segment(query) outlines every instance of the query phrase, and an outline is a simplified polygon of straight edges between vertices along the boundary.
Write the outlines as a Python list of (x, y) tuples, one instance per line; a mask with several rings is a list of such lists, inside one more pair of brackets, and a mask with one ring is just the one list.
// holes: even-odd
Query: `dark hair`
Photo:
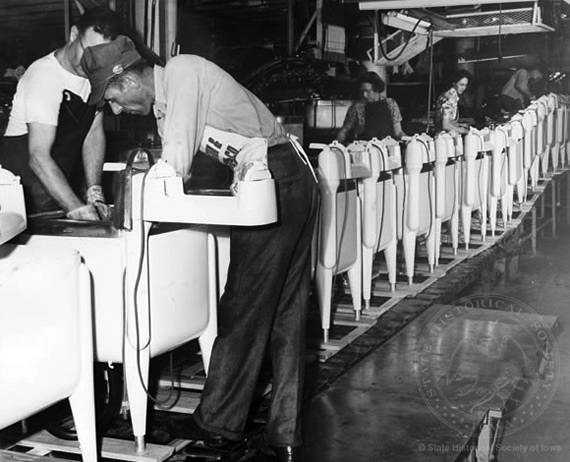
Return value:
[(385, 84), (382, 78), (375, 72), (369, 71), (364, 74), (358, 78), (358, 84), (364, 83), (368, 83), (372, 85), (373, 90), (380, 93), (384, 91), (385, 87)]
[(537, 71), (544, 77), (546, 75), (546, 71), (545, 70), (542, 66), (538, 65), (533, 65), (526, 68), (526, 69), (528, 72)]
[(464, 69), (458, 69), (452, 74), (452, 78), (450, 82), (450, 88), (454, 84), (458, 82), (462, 79), (465, 78), (470, 82), (472, 78), (471, 73)]
[(89, 28), (92, 27), (94, 31), (104, 36), (104, 38), (114, 40), (118, 34), (119, 26), (119, 22), (117, 14), (110, 9), (103, 7), (93, 7), (95, 8), (88, 9), (75, 21), (75, 25), (81, 35)]

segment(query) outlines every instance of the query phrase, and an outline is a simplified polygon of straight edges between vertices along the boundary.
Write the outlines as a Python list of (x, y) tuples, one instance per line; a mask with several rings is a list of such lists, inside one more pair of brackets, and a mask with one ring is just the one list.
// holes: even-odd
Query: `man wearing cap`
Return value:
[(85, 11), (71, 28), (68, 41), (63, 47), (32, 63), (19, 82), (5, 135), (0, 144), (0, 164), (21, 177), (28, 214), (61, 210), (71, 219), (92, 220), (109, 219), (109, 210), (105, 203), (101, 182), (101, 175), (105, 152), (105, 141), (101, 110), (87, 104), (91, 86), (79, 64), (85, 47), (109, 42), (117, 36), (118, 20), (112, 11), (100, 7)]
[(305, 328), (310, 286), (310, 252), (317, 207), (318, 189), (305, 153), (286, 134), (283, 128), (263, 103), (216, 65), (198, 56), (182, 55), (173, 58), (163, 67), (149, 65), (135, 56), (133, 43), (124, 36), (111, 43), (87, 48), (82, 63), (94, 89), (89, 103), (98, 104), (100, 97), (109, 104), (116, 115), (122, 112), (144, 115), (154, 112), (162, 142), (162, 157), (183, 177), (189, 175), (194, 155), (200, 151), (233, 168), (235, 180), (270, 172), (276, 183), (279, 217), (277, 223), (259, 227), (233, 227), (231, 232), (230, 259), (227, 281), (218, 309), (218, 331), (200, 404), (191, 419), (187, 419), (182, 427), (173, 425), (171, 435), (180, 438), (205, 440), (209, 444), (217, 444), (226, 440), (236, 441), (242, 439), (266, 347), (272, 358), (273, 384), (270, 410), (261, 445), (268, 454), (280, 461), (297, 461), (302, 440), (300, 421), (305, 349)]

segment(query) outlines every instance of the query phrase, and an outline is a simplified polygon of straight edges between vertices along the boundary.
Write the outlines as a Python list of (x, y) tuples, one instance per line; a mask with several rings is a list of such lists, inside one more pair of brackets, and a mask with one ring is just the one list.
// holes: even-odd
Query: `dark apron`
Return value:
[(369, 140), (375, 137), (379, 139), (382, 139), (388, 136), (394, 136), (393, 123), (390, 110), (386, 101), (382, 100), (374, 103), (367, 103), (365, 106), (365, 125), (364, 130), (359, 138), (363, 140)]
[[(85, 138), (93, 122), (96, 108), (88, 105), (78, 96), (64, 89), (59, 114), (55, 140), (51, 152), (51, 156), (62, 171), (73, 189), (79, 195), (80, 189), (83, 185), (83, 177), (82, 147)], [(61, 208), (49, 195), (29, 166), (28, 134), (14, 137), (5, 137), (0, 140), (0, 165), (16, 175), (20, 176), (24, 191), (27, 213), (30, 214), (49, 211), (60, 210)]]

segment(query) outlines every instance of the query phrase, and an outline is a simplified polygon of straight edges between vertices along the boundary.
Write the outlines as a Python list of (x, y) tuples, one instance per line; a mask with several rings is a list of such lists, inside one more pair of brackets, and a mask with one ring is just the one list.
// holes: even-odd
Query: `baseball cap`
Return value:
[(91, 93), (88, 102), (89, 105), (98, 105), (102, 100), (109, 81), (113, 77), (120, 74), (127, 68), (141, 58), (135, 47), (134, 42), (126, 36), (119, 35), (116, 39), (110, 42), (88, 47), (85, 50), (81, 61), (81, 65), (85, 73), (91, 84)]

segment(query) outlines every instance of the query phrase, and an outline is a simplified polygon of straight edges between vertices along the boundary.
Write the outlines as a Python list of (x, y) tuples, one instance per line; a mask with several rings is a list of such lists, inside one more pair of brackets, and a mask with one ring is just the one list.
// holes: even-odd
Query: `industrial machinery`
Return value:
[(555, 157), (557, 161), (553, 161), (553, 168), (555, 172), (565, 166), (565, 157), (566, 153), (564, 140), (565, 141), (567, 121), (567, 115), (565, 106), (562, 95), (553, 94), (556, 101), (555, 112), (555, 127), (553, 151), (553, 160)]
[(0, 167), (0, 245), (0, 317), (0, 369), (3, 373), (0, 385), (0, 429), (25, 419), (62, 400), (69, 399), (76, 424), (84, 462), (97, 462), (93, 374), (93, 348), (90, 281), (87, 269), (82, 263), (78, 252), (71, 250), (59, 251), (45, 246), (34, 249), (8, 242), (27, 227), (22, 187), (19, 178)]
[(27, 225), (27, 221), (22, 187), (19, 178), (0, 166), (0, 245), (10, 240), (15, 236), (24, 231)]
[(507, 220), (507, 211), (506, 192), (508, 168), (506, 151), (510, 142), (507, 131), (501, 127), (496, 127), (495, 129), (491, 129), (489, 134), (492, 145), (492, 152), (490, 157), (489, 174), (488, 200), (489, 227), (491, 232), (491, 236), (495, 236), (497, 225), (497, 210), (499, 201), (501, 201), (502, 211), (502, 217), (505, 227)]
[[(516, 188), (517, 194), (517, 199), (519, 204), (524, 203), (526, 199), (528, 183), (528, 173), (525, 167), (525, 146), (526, 130), (522, 115), (519, 113), (512, 117), (508, 125), (511, 140), (514, 145), (509, 148), (508, 153), (509, 170), (508, 181), (509, 187)], [(514, 190), (510, 198), (511, 203), (510, 218), (512, 218), (512, 209), (514, 198)]]
[(435, 264), (435, 246), (436, 238), (434, 176), (435, 149), (433, 139), (425, 134), (415, 135), (407, 140), (404, 158), (404, 169), (395, 176), (397, 194), (398, 226), (398, 239), (402, 240), (405, 258), (406, 272), (409, 284), (413, 282), (417, 237), (422, 237), (421, 244), (425, 244), (427, 253), (429, 270), (433, 271)]
[(490, 161), (489, 158), (492, 154), (494, 147), (491, 138), (491, 131), (487, 128), (480, 131), (472, 128), (464, 137), (464, 159), (463, 182), (461, 206), (461, 221), (463, 230), (465, 249), (469, 248), (471, 236), (472, 213), (476, 211), (479, 212), (479, 221), (481, 238), (482, 242), (486, 239), (487, 225), (489, 168)]
[[(501, 211), (504, 227), (512, 220), (513, 211), (514, 189), (516, 185), (522, 186), (519, 182), (522, 175), (522, 127), (520, 123), (514, 123), (510, 122), (496, 127), (495, 134), (497, 145), (501, 145), (503, 150), (502, 155), (500, 171), (498, 172), (500, 176), (500, 187), (501, 189), (499, 198), (501, 202)], [(493, 222), (494, 217), (493, 208), (493, 204), (491, 204), (491, 232), (494, 233)], [(492, 200), (496, 201), (496, 197), (492, 196)]]
[(434, 170), (435, 174), (435, 265), (438, 265), (441, 252), (441, 236), (443, 223), (449, 222), (449, 226), (453, 255), (457, 254), (459, 242), (459, 226), (460, 204), (462, 177), (461, 176), (463, 151), (463, 145), (461, 135), (444, 132), (440, 132), (434, 139), (436, 158)]
[(362, 284), (361, 248), (361, 206), (357, 188), (357, 180), (371, 175), (369, 169), (361, 157), (367, 154), (365, 150), (358, 149), (357, 145), (347, 148), (335, 141), (329, 145), (312, 144), (310, 148), (321, 149), (318, 158), (318, 172), (321, 201), (318, 226), (318, 238), (316, 256), (315, 282), (325, 343), (329, 341), (329, 332), (331, 321), (333, 277), (346, 272), (348, 277), (356, 319), (360, 319)]
[(525, 109), (522, 115), (522, 122), (525, 129), (523, 166), (525, 171), (524, 175), (528, 184), (529, 184), (531, 191), (535, 191), (538, 180), (538, 174), (537, 149), (536, 149), (538, 129), (538, 121), (537, 106), (535, 102)]
[(96, 223), (53, 218), (37, 220), (26, 237), (25, 245), (35, 248), (47, 245), (55, 249), (76, 249), (85, 261), (93, 281), (93, 307), (95, 327), (95, 361), (123, 363), (130, 410), (137, 451), (144, 451), (148, 395), (149, 363), (151, 358), (171, 350), (193, 339), (199, 339), (206, 373), (210, 353), (216, 334), (216, 311), (218, 296), (218, 276), (215, 238), (204, 224), (249, 226), (274, 222), (277, 217), (274, 181), (270, 179), (238, 183), (236, 195), (228, 191), (208, 191), (204, 194), (186, 194), (180, 177), (164, 162), (160, 161), (148, 170), (141, 170), (123, 165), (117, 168), (131, 169), (132, 175), (124, 175), (124, 201), (115, 204), (115, 215), (122, 218), (116, 227), (110, 222)]
[(550, 156), (550, 149), (548, 143), (548, 139), (549, 109), (547, 100), (545, 97), (541, 97), (535, 101), (536, 105), (537, 123), (536, 134), (536, 158), (535, 162), (536, 176), (536, 184), (538, 184), (538, 179), (545, 176), (548, 170), (548, 160)]
[(370, 163), (370, 176), (359, 180), (360, 193), (362, 198), (362, 261), (363, 295), (365, 309), (370, 308), (374, 258), (376, 254), (383, 251), (386, 263), (390, 291), (395, 291), (397, 271), (397, 226), (396, 189), (394, 179), (394, 173), (402, 168), (401, 152), (399, 143), (390, 137), (379, 140), (374, 138), (365, 144), (368, 154), (366, 158)]

